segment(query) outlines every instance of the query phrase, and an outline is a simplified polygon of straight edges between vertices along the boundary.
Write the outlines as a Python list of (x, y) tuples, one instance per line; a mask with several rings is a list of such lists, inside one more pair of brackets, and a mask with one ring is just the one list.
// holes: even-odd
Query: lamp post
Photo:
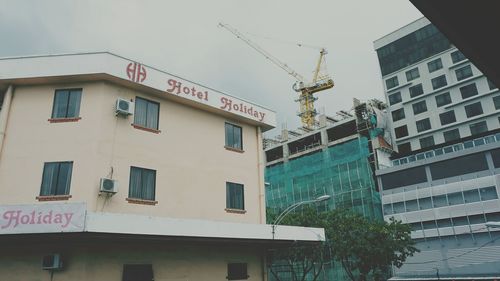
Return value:
[(328, 195), (323, 195), (316, 198), (317, 199), (303, 201), (293, 204), (288, 207), (279, 214), (275, 220), (272, 225), (272, 237), (274, 241), (275, 235), (275, 230), (277, 226), (283, 219), (283, 218), (299, 206), (307, 204), (320, 202), (328, 200), (332, 196)]

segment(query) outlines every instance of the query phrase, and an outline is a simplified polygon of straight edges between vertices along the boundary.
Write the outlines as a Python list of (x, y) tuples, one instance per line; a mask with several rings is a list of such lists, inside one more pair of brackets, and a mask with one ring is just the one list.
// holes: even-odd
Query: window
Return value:
[(393, 105), (398, 103), (402, 101), (401, 93), (399, 92), (397, 92), (388, 96), (390, 105)]
[(417, 131), (420, 132), (431, 129), (431, 124), (429, 118), (427, 118), (422, 120), (416, 121)]
[(404, 202), (395, 202), (397, 203), (393, 203), (393, 210), (395, 214), (400, 213), (404, 213), (405, 211), (405, 209)]
[(453, 110), (450, 111), (442, 113), (439, 115), (440, 119), (441, 125), (446, 125), (457, 121), (456, 120), (455, 114)]
[(421, 148), (424, 148), (432, 146), (435, 144), (434, 141), (434, 140), (433, 136), (427, 136), (429, 137), (422, 138), (419, 140)]
[(453, 141), (459, 139), (460, 139), (460, 135), (459, 130), (458, 128), (455, 129), (443, 132), (443, 134), (445, 142), (448, 142)]
[(392, 204), (388, 203), (390, 204), (385, 204), (383, 205), (384, 215), (388, 215), (393, 214), (392, 208)]
[(451, 219), (449, 218), (445, 218), (447, 219), (441, 219), (437, 220), (437, 224), (439, 228), (446, 227), (451, 227), (452, 225)]
[(460, 176), (481, 171), (488, 170), (488, 166), (485, 155), (482, 153), (477, 153), (469, 155), (433, 163), (429, 165), (431, 173), (432, 180), (437, 180), (459, 176)]
[(406, 75), (407, 81), (410, 81), (420, 77), (418, 68), (413, 68), (415, 69), (412, 69), (408, 71), (406, 71)]
[(411, 146), (410, 142), (406, 142), (408, 143), (404, 143), (397, 146), (398, 148), (398, 152), (401, 154), (405, 154), (411, 152)]
[(455, 226), (461, 226), (468, 225), (469, 223), (467, 217), (468, 216), (463, 216), (459, 217), (456, 217), (452, 218), (453, 224)]
[(480, 195), (479, 197), (478, 189), (472, 189), (474, 190), (470, 190), (464, 191), (464, 197), (465, 203), (471, 203), (480, 201)]
[(418, 199), (419, 207), (420, 210), (423, 210), (432, 208), (432, 204), (431, 197), (424, 197), (426, 198), (422, 198)]
[(449, 92), (448, 92), (438, 95), (435, 96), (436, 102), (437, 107), (440, 107), (451, 103), (451, 97)]
[(405, 206), (406, 204), (406, 212), (408, 212), (417, 211), (418, 209), (417, 200), (415, 199), (413, 200), (406, 201)]
[(413, 109), (414, 115), (420, 114), (420, 113), (428, 111), (427, 110), (427, 108), (425, 100), (424, 101), (418, 102), (412, 105)]
[(40, 194), (40, 196), (68, 195), (70, 190), (71, 177), (72, 173), (72, 168), (73, 162), (49, 162), (44, 164)]
[(422, 226), (421, 222), (417, 222), (415, 223), (411, 223), (411, 230), (414, 231), (420, 231), (422, 230)]
[(474, 135), (483, 133), (488, 131), (488, 129), (486, 121), (480, 121), (482, 122), (475, 123), (470, 125), (469, 128), (470, 126), (471, 135)]
[(455, 192), (453, 193), (449, 193), (448, 196), (447, 194), (448, 198), (449, 205), (453, 205), (464, 204), (464, 200), (462, 194), (462, 192)]
[(434, 90), (443, 87), (447, 85), (446, 75), (442, 75), (435, 78), (431, 79), (432, 86)]
[(243, 186), (244, 185), (235, 183), (227, 182), (226, 185), (226, 208), (229, 209), (244, 210), (244, 193)]
[(399, 84), (397, 76), (395, 76), (386, 80), (386, 88), (389, 89), (393, 88), (398, 86)]
[(465, 108), (466, 116), (469, 118), (479, 115), (483, 114), (483, 110), (481, 104), (481, 102), (477, 102), (466, 106), (463, 108)]
[(489, 186), (491, 187), (480, 188), (479, 190), (481, 201), (491, 200), (496, 199), (498, 199), (498, 195), (495, 186)]
[(409, 87), (410, 97), (412, 97), (412, 98), (423, 94), (423, 89), (422, 84), (420, 84), (413, 86)]
[(250, 278), (247, 272), (247, 263), (228, 263), (227, 267), (228, 275), (226, 278), (229, 280), (242, 280)]
[(473, 215), (468, 217), (469, 219), (470, 224), (478, 224), (485, 223), (485, 215), (483, 214), (476, 214), (478, 215)]
[(437, 228), (436, 221), (432, 220), (433, 221), (426, 221), (422, 222), (423, 228), (424, 229), (433, 229)]
[(382, 182), (383, 190), (387, 190), (399, 187), (408, 186), (415, 184), (423, 183), (427, 181), (427, 175), (426, 177), (425, 167), (419, 166), (420, 167), (411, 168), (391, 173), (387, 174), (381, 176)]
[(495, 109), (498, 109), (496, 110), (500, 109), (500, 96), (495, 96), (494, 98), (493, 96), (493, 101)]
[(496, 85), (494, 85), (492, 81), (488, 79), (487, 78), (487, 82), (490, 90), (494, 90), (493, 89), (497, 88)]
[(397, 121), (405, 118), (404, 108), (402, 108), (391, 112), (393, 121)]
[(464, 99), (474, 96), (478, 94), (478, 91), (475, 83), (474, 83), (467, 85), (459, 88), (463, 100)]
[(154, 201), (155, 199), (156, 172), (155, 170), (148, 169), (136, 167), (131, 167), (130, 172), (129, 194), (128, 197), (134, 199), (138, 199)]
[(435, 71), (443, 68), (442, 62), (440, 58), (439, 58), (427, 63), (428, 67), (429, 73), (431, 73)]
[(407, 127), (405, 124), (404, 126), (402, 126), (395, 128), (395, 134), (396, 138), (400, 138), (406, 136), (408, 136), (408, 132)]
[(159, 108), (159, 103), (147, 100), (142, 98), (136, 97), (135, 102), (134, 124), (142, 127), (151, 129), (158, 130)]
[(451, 58), (453, 63), (457, 63), (458, 62), (466, 59), (464, 55), (459, 51), (458, 50), (451, 53)]
[(455, 71), (457, 79), (457, 81), (460, 81), (469, 77), (472, 77), (473, 75), (472, 70), (470, 65), (467, 65), (467, 66), (460, 68), (456, 70)]
[(440, 195), (436, 196), (432, 196), (433, 204), (433, 205), (435, 208), (447, 206), (448, 205), (446, 195)]
[(122, 280), (125, 281), (153, 281), (154, 279), (152, 265), (150, 264), (125, 264), (123, 267), (123, 276)]
[(74, 118), (79, 117), (80, 104), (82, 89), (66, 89), (62, 90), (57, 90), (55, 91), (53, 107), (52, 114), (52, 118)]
[(243, 149), (242, 142), (242, 128), (238, 126), (229, 123), (225, 123), (225, 143), (226, 147), (242, 150)]

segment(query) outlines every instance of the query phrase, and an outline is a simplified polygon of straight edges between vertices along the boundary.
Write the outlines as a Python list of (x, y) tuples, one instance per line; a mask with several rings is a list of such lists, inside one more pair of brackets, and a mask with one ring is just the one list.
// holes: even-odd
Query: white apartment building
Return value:
[(296, 240), (316, 242), (324, 240), (323, 229), (279, 226), (273, 235), (271, 226), (265, 224), (264, 161), (262, 143), (262, 132), (275, 126), (275, 113), (266, 108), (143, 64), (109, 53), (78, 54), (4, 58), (0, 59), (0, 167), (0, 248), (0, 280), (267, 280), (265, 251), (277, 243), (286, 244)]
[(381, 193), (384, 219), (388, 220), (392, 217), (412, 225), (412, 236), (421, 252), (412, 257), (399, 269), (394, 268), (392, 280), (498, 280), (500, 276), (500, 228), (488, 228), (485, 222), (500, 221), (500, 119), (500, 94), (498, 89), (473, 65), (424, 17), (374, 42), (379, 59), (386, 97), (389, 107), (388, 113), (392, 128), (393, 146), (400, 152), (395, 154), (391, 165), (379, 169), (376, 173)]

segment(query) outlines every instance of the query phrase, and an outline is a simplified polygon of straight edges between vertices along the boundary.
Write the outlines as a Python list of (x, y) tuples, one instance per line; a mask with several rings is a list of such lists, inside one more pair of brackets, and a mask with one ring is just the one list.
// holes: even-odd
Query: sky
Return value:
[(300, 126), (300, 118), (295, 115), (298, 111), (297, 94), (290, 88), (296, 80), (225, 29), (218, 27), (219, 21), (228, 24), (242, 32), (252, 41), (288, 65), (307, 79), (311, 79), (319, 53), (318, 49), (295, 46), (299, 43), (327, 48), (328, 52), (326, 59), (327, 68), (335, 83), (335, 88), (314, 94), (318, 99), (315, 104), (317, 111), (333, 116), (339, 110), (351, 110), (353, 97), (364, 101), (373, 98), (384, 100), (381, 76), (377, 58), (373, 45), (374, 41), (421, 17), (421, 13), (407, 0), (254, 0), (250, 1), (234, 0), (212, 0), (208, 1), (180, 0), (142, 0), (86, 0), (74, 1), (70, 0), (50, 1), (0, 0), (0, 57), (104, 51), (109, 51), (128, 58), (272, 109), (277, 113), (277, 128), (267, 133), (268, 138), (280, 133), (282, 126), (292, 130)]

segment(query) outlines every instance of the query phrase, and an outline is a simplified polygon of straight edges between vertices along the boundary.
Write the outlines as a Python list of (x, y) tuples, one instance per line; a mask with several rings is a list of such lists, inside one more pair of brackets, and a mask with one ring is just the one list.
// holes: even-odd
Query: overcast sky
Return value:
[[(326, 58), (328, 70), (335, 82), (335, 88), (317, 94), (316, 109), (334, 116), (336, 111), (352, 109), (352, 97), (364, 100), (371, 98), (384, 99), (377, 58), (373, 46), (373, 41), (421, 17), (421, 13), (407, 0), (285, 0), (281, 1), (265, 0), (240, 1), (236, 0), (221, 0), (141, 1), (137, 0), (53, 1), (0, 0), (0, 57), (24, 55), (68, 53), (95, 51), (109, 51), (183, 77), (199, 83), (271, 108), (277, 112), (278, 124), (286, 123), (289, 130), (299, 126), (297, 95), (291, 88), (294, 79), (227, 31), (216, 26), (220, 22), (224, 22), (247, 34), (249, 38), (307, 78), (311, 78), (319, 52), (315, 49), (300, 47), (284, 42), (296, 42), (325, 47), (329, 53)], [(269, 135), (276, 134), (278, 130), (274, 130)]]

